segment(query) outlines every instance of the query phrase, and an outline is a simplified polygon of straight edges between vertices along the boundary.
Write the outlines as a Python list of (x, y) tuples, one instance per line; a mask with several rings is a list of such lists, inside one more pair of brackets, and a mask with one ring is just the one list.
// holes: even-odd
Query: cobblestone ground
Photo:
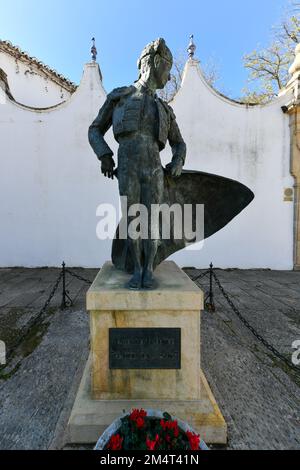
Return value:
[[(58, 448), (63, 446), (63, 433), (89, 349), (88, 317), (84, 308), (87, 284), (69, 276), (67, 280), (67, 286), (74, 305), (66, 310), (60, 310), (61, 296), (60, 288), (53, 298), (49, 308), (30, 329), (17, 348), (8, 367), (0, 372), (0, 449), (37, 449)], [(215, 285), (214, 289), (216, 312), (202, 312), (202, 327), (201, 340), (202, 366), (228, 425), (228, 449), (300, 449), (300, 377), (277, 359), (243, 326)], [(236, 305), (247, 319), (263, 336), (290, 360), (293, 340), (300, 339), (300, 272), (260, 270), (215, 270), (216, 274)], [(46, 299), (59, 273), (58, 269), (0, 269), (0, 339), (5, 341), (8, 349), (16, 345)], [(77, 273), (91, 280), (95, 277), (96, 270), (75, 269)], [(208, 278), (203, 278), (198, 283), (205, 291), (208, 287)], [(188, 275), (194, 277), (202, 271), (186, 268)]]

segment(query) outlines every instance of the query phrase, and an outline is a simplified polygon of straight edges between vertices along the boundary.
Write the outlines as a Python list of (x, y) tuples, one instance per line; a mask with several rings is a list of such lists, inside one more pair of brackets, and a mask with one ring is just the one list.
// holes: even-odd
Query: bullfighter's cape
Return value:
[[(254, 194), (249, 188), (235, 180), (203, 172), (187, 170), (183, 170), (181, 175), (174, 179), (165, 172), (164, 181), (164, 194), (162, 204), (167, 204), (171, 206), (178, 203), (182, 208), (182, 216), (184, 213), (183, 205), (188, 204), (192, 205), (192, 227), (196, 232), (194, 239), (186, 240), (184, 232), (180, 239), (174, 237), (174, 218), (171, 222), (170, 239), (160, 239), (159, 245), (154, 262), (154, 268), (172, 254), (196, 241), (208, 238), (226, 225), (246, 207), (254, 199)], [(117, 268), (130, 272), (133, 270), (132, 260), (128, 249), (127, 240), (118, 238), (119, 228), (118, 226), (112, 246), (112, 261)], [(196, 233), (197, 225), (195, 220), (197, 204), (204, 204), (204, 224)]]

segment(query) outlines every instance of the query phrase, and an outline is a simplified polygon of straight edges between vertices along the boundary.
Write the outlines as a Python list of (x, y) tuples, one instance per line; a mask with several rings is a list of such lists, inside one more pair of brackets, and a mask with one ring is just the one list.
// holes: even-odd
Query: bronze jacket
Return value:
[[(117, 141), (119, 137), (139, 130), (141, 112), (142, 112), (141, 99), (129, 98), (137, 89), (133, 86), (117, 88), (107, 95), (107, 99), (99, 111), (98, 115), (89, 128), (88, 136), (90, 143), (99, 160), (105, 155), (113, 155), (113, 152), (104, 140), (104, 136), (112, 124), (114, 136)], [(165, 102), (159, 98), (156, 99), (158, 114), (158, 131), (157, 139), (160, 151), (164, 148), (168, 139), (171, 148), (173, 156), (172, 160), (181, 160), (184, 164), (186, 153), (186, 147), (177, 124), (175, 115), (171, 107)]]

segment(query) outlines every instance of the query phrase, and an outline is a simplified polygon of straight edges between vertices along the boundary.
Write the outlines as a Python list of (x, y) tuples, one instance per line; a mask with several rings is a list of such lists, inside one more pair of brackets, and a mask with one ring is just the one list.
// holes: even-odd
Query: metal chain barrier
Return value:
[(73, 277), (89, 285), (93, 284), (91, 283), (93, 282), (88, 279), (87, 279), (65, 267), (65, 263), (63, 261), (62, 265), (63, 283), (63, 284), (62, 298), (61, 309), (64, 309), (73, 305), (73, 302), (70, 296), (69, 297), (69, 292), (66, 288), (66, 273), (67, 273)]
[(194, 282), (199, 280), (206, 276), (210, 271), (211, 270), (208, 270), (204, 272), (194, 278), (191, 278), (192, 282), (193, 280)]
[[(29, 321), (26, 329), (17, 340), (10, 348), (7, 355), (7, 364), (6, 364), (2, 367), (5, 368), (8, 364), (12, 355), (15, 350), (26, 338), (29, 332), (32, 328), (33, 326), (37, 325), (42, 316), (46, 311), (59, 285), (63, 275), (62, 269), (58, 276), (56, 281), (53, 286), (49, 295), (43, 306), (39, 311), (34, 318)], [(0, 370), (2, 369), (1, 367)]]
[(204, 304), (205, 310), (212, 312), (216, 311), (215, 310), (215, 306), (213, 297), (212, 282), (212, 276), (213, 266), (211, 262), (210, 267), (210, 269), (193, 278), (190, 279), (195, 282), (200, 280), (209, 274), (209, 290), (206, 294), (204, 300)]
[(72, 276), (90, 285), (91, 285), (93, 281), (91, 281), (83, 277), (72, 271), (68, 269), (65, 269), (65, 273), (66, 272)]
[(234, 312), (247, 329), (249, 329), (256, 338), (260, 342), (279, 359), (283, 362), (290, 368), (294, 370), (299, 373), (300, 371), (300, 367), (293, 364), (282, 354), (257, 332), (253, 326), (247, 321), (234, 304), (227, 293), (224, 289), (214, 271), (211, 271), (215, 281), (224, 297)]
[(63, 281), (61, 309), (65, 309), (73, 304), (72, 300), (68, 294), (68, 290), (66, 290), (66, 273), (76, 278), (81, 281), (91, 285), (92, 281), (89, 280), (66, 268), (64, 261), (62, 264), (62, 268), (50, 292), (50, 293), (43, 306), (35, 316), (28, 323), (23, 333), (19, 336), (17, 340), (9, 349), (7, 356), (7, 363), (3, 366), (0, 367), (0, 370), (3, 370), (9, 363), (12, 356), (14, 352), (26, 338), (33, 327), (37, 325), (46, 311), (50, 303), (58, 288), (61, 281)]

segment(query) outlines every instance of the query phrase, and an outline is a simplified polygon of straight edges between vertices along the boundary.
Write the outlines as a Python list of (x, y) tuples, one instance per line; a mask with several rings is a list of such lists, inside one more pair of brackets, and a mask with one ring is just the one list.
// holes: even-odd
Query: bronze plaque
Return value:
[(110, 369), (181, 369), (181, 328), (109, 328), (109, 365)]

